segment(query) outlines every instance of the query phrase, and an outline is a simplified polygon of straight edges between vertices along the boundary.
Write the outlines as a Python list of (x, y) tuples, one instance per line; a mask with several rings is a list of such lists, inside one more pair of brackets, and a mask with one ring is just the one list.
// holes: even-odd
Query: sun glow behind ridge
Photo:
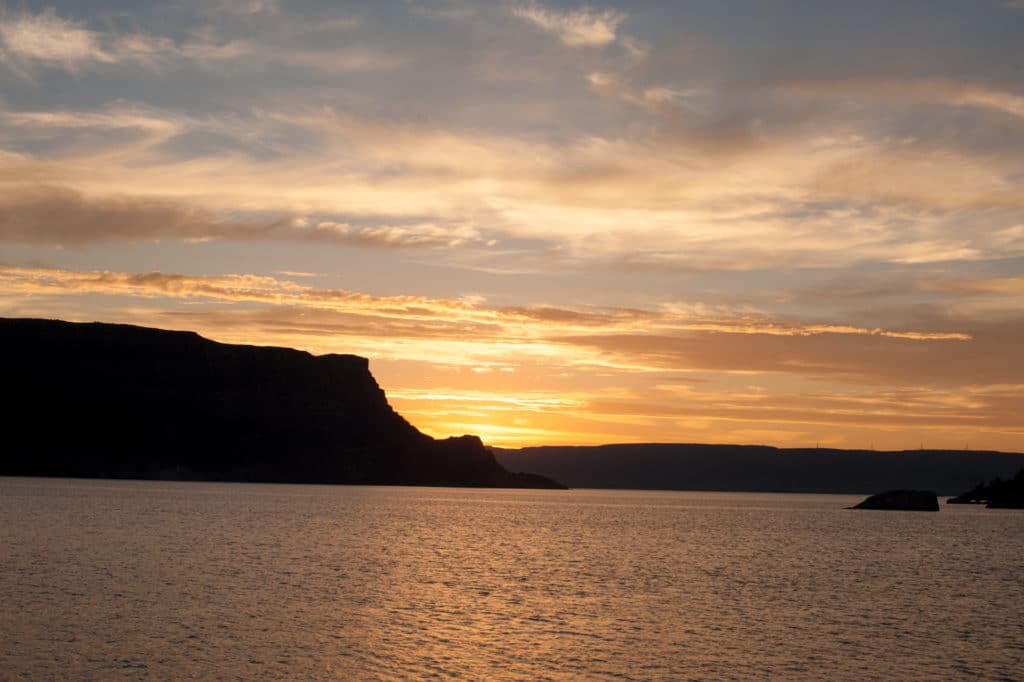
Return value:
[(905, 3), (884, 32), (850, 6), (752, 2), (728, 18), (717, 2), (379, 4), (352, 11), (330, 3), (137, 3), (124, 13), (60, 0), (0, 9), (0, 314), (131, 323), (197, 331), (215, 340), (364, 355), (396, 408), (422, 430), (439, 437), (473, 432), (497, 446), (667, 441), (807, 445), (1024, 449), (1024, 369), (1018, 355), (1024, 328), (1024, 156), (1024, 119), (1019, 78), (1004, 66), (1021, 62), (1023, 40), (1018, 3)]

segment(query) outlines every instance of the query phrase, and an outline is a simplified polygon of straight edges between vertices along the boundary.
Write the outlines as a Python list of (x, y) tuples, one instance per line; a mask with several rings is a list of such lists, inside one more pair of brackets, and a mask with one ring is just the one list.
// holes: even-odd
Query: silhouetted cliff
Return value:
[(419, 432), (391, 408), (370, 372), (367, 359), (350, 355), (315, 356), (292, 349), (219, 344), (191, 333), (109, 324), (78, 324), (49, 320), (0, 319), (0, 371), (5, 391), (0, 474), (163, 479), (525, 487), (561, 487), (547, 478), (505, 471), (475, 435), (437, 441)]

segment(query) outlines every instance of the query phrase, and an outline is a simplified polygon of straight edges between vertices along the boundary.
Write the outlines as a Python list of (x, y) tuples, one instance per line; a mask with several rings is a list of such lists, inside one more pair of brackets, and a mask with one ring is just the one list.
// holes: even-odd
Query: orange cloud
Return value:
[[(163, 273), (81, 272), (41, 267), (7, 266), (0, 268), (0, 311), (20, 315), (46, 313), (50, 301), (77, 301), (78, 319), (103, 319), (196, 330), (223, 341), (288, 345), (319, 352), (354, 352), (369, 356), (396, 405), (420, 426), (437, 435), (476, 430), (500, 444), (625, 440), (727, 439), (724, 433), (790, 431), (795, 438), (871, 432), (872, 442), (894, 442), (901, 429), (950, 435), (969, 431), (979, 447), (986, 433), (1005, 446), (1022, 430), (1016, 418), (1022, 398), (1011, 386), (1024, 383), (1010, 339), (1020, 335), (1024, 321), (969, 326), (963, 331), (890, 330), (844, 325), (811, 324), (741, 315), (710, 317), (707, 309), (570, 308), (487, 305), (485, 301), (405, 296), (373, 296), (360, 292), (316, 287), (293, 279), (256, 275), (189, 276)], [(127, 294), (137, 301), (131, 308), (119, 307)]]

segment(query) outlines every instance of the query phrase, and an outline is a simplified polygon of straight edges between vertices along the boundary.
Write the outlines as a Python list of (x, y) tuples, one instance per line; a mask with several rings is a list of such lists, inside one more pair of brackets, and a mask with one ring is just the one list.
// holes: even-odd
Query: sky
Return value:
[(747, 0), (599, 3), (453, 0), (356, 3), (272, 0), (0, 2), (0, 316), (128, 323), (196, 331), (213, 340), (363, 355), (395, 408), (423, 431), (438, 437), (474, 432), (494, 446), (628, 442), (759, 443), (787, 447), (1024, 449), (1024, 2), (1017, 0)]

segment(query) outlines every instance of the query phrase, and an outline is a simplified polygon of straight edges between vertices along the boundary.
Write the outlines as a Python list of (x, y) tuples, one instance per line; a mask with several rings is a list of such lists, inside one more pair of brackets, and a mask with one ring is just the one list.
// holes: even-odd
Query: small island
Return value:
[(974, 488), (947, 500), (947, 504), (984, 504), (988, 508), (1024, 509), (1024, 467), (1011, 479), (1007, 480), (997, 477), (991, 480), (988, 484), (980, 483)]
[(940, 511), (936, 493), (931, 491), (913, 490), (892, 490), (871, 496), (849, 509), (895, 510), (904, 511)]

